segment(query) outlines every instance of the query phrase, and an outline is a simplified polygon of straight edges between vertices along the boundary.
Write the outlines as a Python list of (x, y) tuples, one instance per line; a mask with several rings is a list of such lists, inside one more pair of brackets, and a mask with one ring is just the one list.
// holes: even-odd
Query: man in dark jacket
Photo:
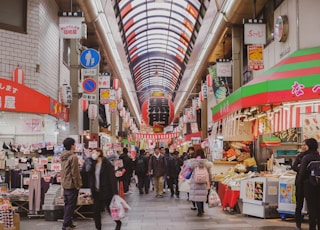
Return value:
[(160, 153), (159, 147), (155, 147), (154, 150), (154, 154), (150, 157), (148, 170), (148, 174), (153, 176), (155, 185), (156, 193), (157, 194), (156, 197), (159, 198), (163, 198), (164, 179), (164, 175), (166, 174), (167, 167), (167, 163), (164, 156)]
[(139, 155), (135, 162), (135, 172), (138, 178), (138, 183), (139, 193), (141, 194), (145, 193), (142, 191), (144, 190), (147, 195), (149, 191), (149, 187), (148, 182), (149, 184), (148, 175), (148, 159), (145, 155), (145, 150), (141, 149), (139, 152)]
[(74, 213), (76, 207), (79, 190), (82, 186), (82, 180), (79, 167), (78, 161), (78, 157), (74, 154), (75, 146), (75, 140), (72, 138), (66, 138), (63, 143), (65, 150), (61, 155), (61, 184), (63, 188), (64, 202), (64, 210), (63, 225), (62, 230), (70, 229), (75, 227), (72, 222), (72, 217)]
[(124, 146), (122, 154), (118, 157), (123, 161), (123, 167), (124, 165), (125, 172), (121, 179), (123, 179), (124, 193), (128, 193), (129, 192), (129, 188), (133, 171), (133, 164), (132, 160), (128, 155), (128, 149), (125, 147)]
[(320, 186), (314, 185), (311, 182), (311, 172), (308, 166), (311, 161), (320, 161), (320, 157), (318, 151), (318, 144), (317, 140), (313, 138), (305, 139), (305, 143), (307, 147), (307, 151), (302, 159), (299, 171), (297, 183), (301, 186), (303, 186), (305, 198), (307, 203), (309, 218), (309, 230), (316, 230), (317, 225), (319, 230), (320, 228)]
[[(89, 174), (89, 184), (94, 201), (94, 214), (95, 226), (97, 230), (102, 230), (101, 221), (101, 213), (104, 209), (106, 205), (106, 207), (109, 213), (110, 213), (109, 207), (112, 199), (115, 194), (118, 194), (117, 184), (117, 180), (115, 176), (114, 167), (111, 163), (107, 158), (103, 156), (103, 153), (101, 149), (97, 149), (92, 151), (88, 156), (85, 163), (86, 170)], [(117, 221), (117, 228), (115, 229), (120, 229), (121, 221)]]
[[(171, 193), (171, 197), (175, 196), (173, 195), (175, 194), (178, 199), (179, 197), (179, 193), (178, 178), (183, 162), (179, 157), (179, 153), (178, 151), (174, 151), (172, 154), (172, 156), (170, 156), (168, 162), (168, 166), (167, 175), (168, 183)], [(174, 186), (175, 184), (175, 188), (174, 190)]]

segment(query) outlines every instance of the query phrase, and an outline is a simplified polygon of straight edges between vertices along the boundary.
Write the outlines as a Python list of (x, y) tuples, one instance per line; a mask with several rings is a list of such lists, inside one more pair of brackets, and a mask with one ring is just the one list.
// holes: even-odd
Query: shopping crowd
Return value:
[[(208, 192), (212, 183), (212, 164), (206, 158), (203, 150), (191, 147), (179, 157), (179, 151), (174, 151), (170, 153), (168, 148), (160, 147), (155, 147), (152, 153), (141, 149), (137, 152), (137, 156), (134, 160), (128, 155), (128, 150), (125, 146), (121, 152), (106, 156), (101, 149), (91, 149), (86, 152), (84, 165), (80, 168), (77, 155), (74, 153), (75, 147), (75, 140), (72, 138), (66, 138), (63, 143), (65, 150), (61, 155), (61, 163), (62, 167), (61, 174), (61, 184), (63, 188), (64, 202), (64, 213), (62, 230), (73, 229), (76, 227), (72, 219), (77, 203), (78, 194), (81, 187), (89, 187), (93, 198), (94, 222), (96, 230), (102, 230), (101, 213), (106, 210), (111, 214), (110, 205), (112, 198), (116, 195), (121, 195), (121, 191), (125, 195), (129, 194), (132, 178), (137, 177), (136, 186), (138, 187), (140, 195), (149, 193), (150, 190), (155, 191), (155, 198), (163, 198), (164, 193), (167, 191), (171, 193), (171, 198), (180, 198), (180, 191), (179, 184), (184, 184), (182, 189), (188, 193), (188, 200), (192, 201), (192, 210), (198, 210), (197, 216), (202, 216), (204, 212), (204, 203), (208, 198)], [(199, 169), (199, 176), (203, 181), (196, 181), (195, 176), (187, 179), (181, 170), (188, 164), (188, 170), (194, 170)], [(122, 224), (120, 219), (115, 219), (116, 225), (116, 230), (120, 230)], [(116, 163), (120, 158), (121, 165)]]

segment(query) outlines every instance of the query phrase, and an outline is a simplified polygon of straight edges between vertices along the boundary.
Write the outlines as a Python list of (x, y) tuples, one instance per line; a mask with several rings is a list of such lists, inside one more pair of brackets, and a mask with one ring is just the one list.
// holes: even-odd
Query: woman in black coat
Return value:
[[(101, 212), (104, 211), (105, 205), (110, 214), (109, 204), (110, 205), (113, 195), (118, 194), (117, 181), (115, 176), (114, 167), (111, 163), (107, 158), (103, 156), (103, 153), (101, 149), (96, 149), (91, 152), (86, 160), (86, 170), (89, 174), (89, 184), (94, 202), (94, 214), (95, 226), (97, 230), (101, 230)], [(121, 226), (121, 220), (116, 221), (117, 225), (115, 230), (120, 230)]]
[(303, 221), (302, 212), (304, 200), (304, 192), (303, 187), (302, 185), (298, 183), (298, 179), (299, 171), (302, 159), (306, 153), (307, 149), (308, 151), (308, 146), (306, 145), (306, 141), (304, 140), (301, 145), (301, 152), (296, 158), (293, 164), (292, 168), (297, 174), (295, 179), (296, 197), (295, 219), (297, 229), (301, 229), (302, 219)]
[(311, 161), (320, 161), (320, 156), (317, 150), (318, 146), (317, 140), (313, 138), (305, 139), (305, 143), (308, 149), (305, 153), (301, 161), (298, 177), (298, 182), (299, 186), (303, 186), (305, 198), (306, 198), (308, 210), (309, 218), (309, 230), (316, 230), (316, 226), (318, 225), (318, 229), (320, 229), (320, 186), (315, 186), (311, 184), (310, 179), (311, 173), (308, 166)]

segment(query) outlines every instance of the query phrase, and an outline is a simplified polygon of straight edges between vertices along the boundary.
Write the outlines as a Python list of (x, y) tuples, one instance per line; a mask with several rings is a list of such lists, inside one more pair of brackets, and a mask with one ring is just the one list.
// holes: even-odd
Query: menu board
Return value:
[(303, 132), (304, 138), (315, 138), (319, 143), (320, 139), (320, 118), (318, 115), (312, 114), (305, 114), (302, 120), (302, 121)]
[(264, 186), (263, 188), (264, 183), (259, 181), (248, 181), (246, 185), (246, 195), (245, 193), (246, 198), (252, 200), (263, 201)]

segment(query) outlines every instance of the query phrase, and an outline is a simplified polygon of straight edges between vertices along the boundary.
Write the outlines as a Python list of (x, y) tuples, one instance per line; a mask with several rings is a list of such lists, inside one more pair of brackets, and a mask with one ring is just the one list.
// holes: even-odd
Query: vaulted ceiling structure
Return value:
[(179, 89), (180, 83), (189, 60), (205, 14), (210, 1), (197, 1), (192, 0), (186, 1), (164, 1), (160, 0), (152, 1), (139, 0), (133, 1), (127, 0), (123, 0), (116, 3), (114, 7), (120, 30), (122, 39), (130, 69), (134, 83), (140, 106), (146, 100), (150, 98), (153, 92), (164, 92), (165, 95), (174, 100), (176, 93)]
[(111, 72), (113, 77), (120, 79), (124, 98), (138, 126), (141, 120), (141, 104), (150, 97), (153, 92), (163, 92), (175, 105), (175, 117), (179, 118), (184, 107), (190, 105), (190, 98), (196, 95), (200, 90), (201, 83), (207, 73), (208, 63), (212, 64), (218, 58), (231, 58), (232, 48), (231, 27), (236, 26), (242, 26), (242, 18), (251, 18), (261, 10), (267, 0), (152, 0), (55, 0), (62, 11), (70, 11), (70, 5), (76, 10), (83, 11), (88, 29), (88, 39), (82, 41), (86, 46), (99, 49), (103, 61), (108, 64), (100, 67)]

